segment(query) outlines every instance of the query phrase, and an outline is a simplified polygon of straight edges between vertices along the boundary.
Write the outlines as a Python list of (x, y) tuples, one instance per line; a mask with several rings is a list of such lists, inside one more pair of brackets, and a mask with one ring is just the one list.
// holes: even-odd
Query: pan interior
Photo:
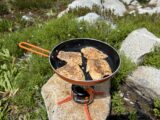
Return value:
[[(57, 56), (59, 51), (77, 52), (81, 52), (81, 49), (85, 47), (93, 47), (103, 52), (103, 53), (108, 55), (109, 56), (105, 59), (109, 64), (111, 68), (113, 74), (118, 68), (120, 63), (120, 59), (118, 54), (115, 50), (115, 49), (110, 46), (109, 45), (104, 43), (97, 40), (91, 39), (76, 39), (72, 40), (66, 41), (60, 44), (53, 49), (50, 55), (50, 62), (53, 68), (56, 69), (57, 69), (65, 65), (67, 63), (65, 62), (60, 60), (55, 56)], [(89, 74), (89, 73), (84, 72), (86, 71), (86, 65), (87, 61), (86, 58), (83, 57), (83, 53), (82, 56), (82, 62), (83, 62), (82, 66), (80, 66), (84, 73), (86, 80), (90, 80), (92, 79)]]

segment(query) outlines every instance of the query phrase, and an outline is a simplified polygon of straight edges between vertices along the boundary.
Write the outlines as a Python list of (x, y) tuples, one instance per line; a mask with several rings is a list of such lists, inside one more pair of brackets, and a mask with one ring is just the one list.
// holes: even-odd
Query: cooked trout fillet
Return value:
[(70, 52), (60, 51), (57, 56), (58, 59), (59, 57), (59, 59), (64, 61), (68, 63), (72, 63), (80, 65), (82, 65), (82, 57), (80, 52)]
[(93, 47), (85, 47), (87, 48), (82, 48), (81, 51), (83, 54), (85, 58), (90, 59), (104, 59), (108, 57), (109, 56), (105, 54), (97, 49)]
[(106, 60), (101, 59), (95, 60), (91, 59), (93, 60), (88, 59), (90, 60), (87, 60), (87, 65), (86, 72), (89, 72), (90, 75), (93, 80), (95, 80), (103, 78), (104, 76), (112, 74), (111, 68), (110, 67)]
[(57, 73), (58, 72), (62, 75), (70, 79), (77, 80), (85, 80), (85, 77), (83, 72), (79, 66), (80, 65), (75, 64), (71, 64), (69, 63), (65, 65), (64, 66), (57, 69)]

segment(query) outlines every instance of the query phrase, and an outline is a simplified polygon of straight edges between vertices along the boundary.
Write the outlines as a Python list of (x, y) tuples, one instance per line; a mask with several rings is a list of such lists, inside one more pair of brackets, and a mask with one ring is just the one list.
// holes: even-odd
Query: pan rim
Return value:
[[(89, 85), (101, 83), (108, 80), (114, 76), (118, 71), (120, 69), (121, 63), (120, 55), (118, 53), (116, 49), (107, 43), (103, 41), (98, 40), (93, 38), (71, 38), (73, 39), (66, 40), (62, 42), (61, 42), (58, 44), (54, 46), (49, 55), (49, 61), (50, 65), (55, 73), (62, 78), (62, 79), (67, 81), (70, 82), (73, 84), (84, 85)], [(51, 62), (51, 55), (54, 50), (60, 45), (65, 43), (68, 42), (76, 40), (81, 40), (79, 39), (84, 40), (96, 41), (104, 44), (105, 44), (112, 48), (116, 53), (119, 59), (119, 64), (115, 71), (110, 75), (101, 79), (96, 79), (96, 80), (94, 79), (82, 81), (78, 80), (71, 79), (64, 76), (60, 74), (57, 71), (53, 66)], [(71, 82), (75, 82), (73, 83)]]

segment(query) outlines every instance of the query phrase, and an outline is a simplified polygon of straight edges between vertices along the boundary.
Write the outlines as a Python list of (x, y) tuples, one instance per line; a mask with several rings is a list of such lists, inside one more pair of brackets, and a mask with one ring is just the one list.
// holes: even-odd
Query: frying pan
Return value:
[[(119, 55), (115, 49), (106, 43), (95, 39), (87, 38), (75, 38), (77, 39), (73, 39), (65, 41), (59, 44), (53, 48), (51, 52), (48, 50), (46, 50), (37, 46), (30, 44), (26, 42), (20, 42), (19, 45), (21, 48), (37, 54), (39, 54), (45, 57), (47, 57), (49, 58), (49, 62), (54, 72), (60, 77), (64, 80), (70, 83), (77, 85), (88, 86), (92, 86), (96, 84), (101, 83), (108, 80), (115, 75), (115, 74), (118, 70), (120, 66), (120, 59)], [(86, 58), (82, 57), (82, 61), (83, 63), (81, 67), (85, 68), (83, 70), (86, 80), (84, 81), (76, 80), (65, 77), (64, 75), (59, 73), (56, 69), (57, 69), (65, 65), (66, 64), (65, 62), (58, 59), (57, 56), (60, 50), (61, 51), (80, 52), (83, 47), (93, 47), (103, 52), (103, 53), (108, 55), (109, 56), (105, 59), (109, 64), (111, 68), (112, 72), (112, 74), (101, 79), (96, 80), (92, 80), (89, 74), (89, 73), (84, 72), (86, 71), (86, 65), (87, 61)]]

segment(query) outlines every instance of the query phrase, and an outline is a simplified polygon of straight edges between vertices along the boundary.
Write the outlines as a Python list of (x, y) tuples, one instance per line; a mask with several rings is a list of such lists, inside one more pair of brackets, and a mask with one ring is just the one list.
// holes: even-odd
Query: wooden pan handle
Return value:
[[(19, 47), (28, 51), (32, 52), (36, 54), (38, 54), (45, 57), (49, 57), (50, 51), (37, 46), (31, 44), (26, 42), (20, 42), (18, 45)], [(33, 50), (33, 48), (34, 48), (34, 49)]]

